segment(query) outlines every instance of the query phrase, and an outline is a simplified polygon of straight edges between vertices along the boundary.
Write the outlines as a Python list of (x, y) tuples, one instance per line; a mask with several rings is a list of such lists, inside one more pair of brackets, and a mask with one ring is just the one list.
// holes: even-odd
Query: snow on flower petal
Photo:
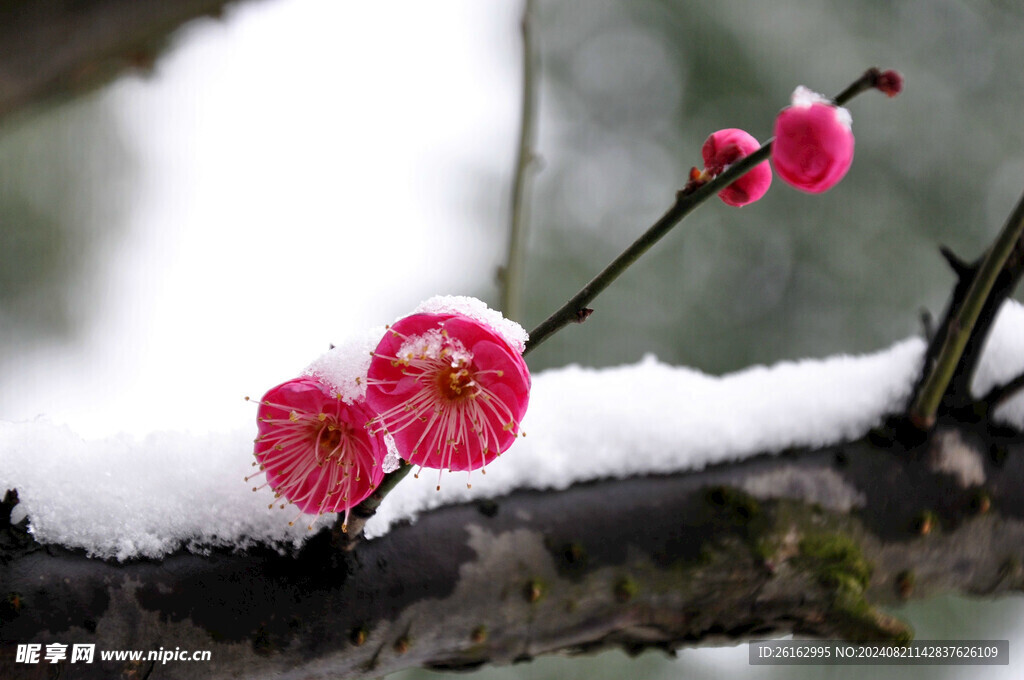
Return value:
[(828, 190), (841, 180), (852, 164), (854, 145), (850, 114), (846, 109), (836, 106), (820, 95), (800, 86), (794, 92), (792, 105), (782, 110), (776, 119), (774, 132), (775, 138), (771, 151), (772, 165), (783, 180), (798, 189), (810, 193), (820, 193)]
[(374, 352), (368, 375), (367, 402), (378, 415), (374, 421), (375, 429), (391, 437), (400, 456), (411, 463), (429, 468), (470, 471), (481, 468), (510, 447), (519, 433), (519, 426), (527, 408), (531, 381), (528, 369), (518, 348), (498, 329), (475, 316), (453, 313), (415, 313), (398, 321), (387, 331)]
[[(753, 136), (741, 129), (729, 128), (712, 133), (703, 144), (702, 153), (705, 165), (705, 173), (711, 177), (716, 176), (725, 170), (729, 165), (759, 149), (761, 145)], [(717, 194), (724, 203), (736, 207), (741, 207), (758, 200), (768, 191), (773, 177), (769, 162), (760, 163)]]
[(475, 320), (489, 327), (503, 338), (506, 342), (520, 353), (524, 351), (526, 342), (529, 338), (528, 334), (522, 326), (513, 320), (507, 319), (498, 311), (491, 309), (482, 301), (476, 298), (468, 296), (434, 296), (420, 303), (413, 313), (441, 314), (459, 314)]
[(348, 403), (326, 385), (311, 376), (304, 376), (283, 383), (269, 390), (260, 401), (257, 417), (259, 434), (255, 441), (254, 455), (267, 485), (275, 492), (275, 496), (295, 505), (303, 513), (318, 515), (344, 511), (343, 529), (347, 522), (350, 509), (369, 496), (380, 483), (384, 473), (380, 464), (386, 454), (380, 437), (370, 433), (365, 425), (374, 417), (362, 401)]
[(370, 354), (385, 330), (383, 325), (368, 331), (360, 336), (351, 338), (331, 348), (308, 366), (302, 373), (316, 379), (347, 404), (352, 404), (365, 398), (366, 386), (366, 376), (370, 360)]

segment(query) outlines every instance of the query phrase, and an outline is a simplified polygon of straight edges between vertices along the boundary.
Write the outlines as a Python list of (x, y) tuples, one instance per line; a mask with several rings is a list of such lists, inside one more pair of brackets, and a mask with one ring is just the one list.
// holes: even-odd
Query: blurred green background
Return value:
[(78, 293), (82, 286), (97, 280), (125, 231), (136, 163), (120, 135), (119, 127), (108, 106), (91, 97), (85, 101), (28, 118), (5, 121), (0, 130), (0, 348), (0, 377), (21, 359), (23, 352), (51, 342), (74, 342), (88, 328), (94, 307)]
[[(777, 179), (765, 199), (739, 210), (716, 202), (703, 206), (597, 300), (589, 322), (564, 330), (530, 356), (533, 371), (574, 362), (595, 366), (631, 362), (650, 351), (665, 361), (719, 373), (786, 359), (872, 351), (919, 331), (922, 307), (939, 314), (953, 280), (936, 251), (944, 243), (969, 260), (983, 252), (1024, 186), (1024, 5), (1014, 0), (801, 0), (692, 2), (660, 0), (561, 0), (538, 2), (536, 32), (541, 66), (538, 154), (543, 159), (531, 192), (524, 325), (537, 325), (669, 207), (710, 131), (741, 126), (763, 141), (769, 136), (773, 118), (797, 84), (834, 95), (870, 65), (898, 69), (906, 76), (906, 91), (894, 100), (869, 91), (850, 103), (857, 143), (854, 165), (839, 187), (819, 197), (798, 193)], [(109, 102), (92, 98), (0, 126), (0, 346), (0, 374), (39, 344), (74, 341), (89, 334), (91, 306), (75, 293), (96, 279), (124, 233), (136, 177), (132, 151), (124, 146)], [(510, 668), (480, 670), (474, 678), (605, 677), (710, 678), (741, 673), (763, 677), (860, 677), (858, 668), (748, 668), (745, 648), (728, 652), (686, 651), (675, 661), (653, 652), (634, 660), (615, 652), (584, 659), (547, 658)], [(900, 609), (922, 637), (1023, 639), (1020, 600), (985, 602), (946, 597)], [(490, 229), (493, 253), (503, 249), (506, 208), (494, 200), (495, 178), (476, 178), (459, 210)], [(878, 677), (975, 677), (970, 668), (871, 669)], [(496, 302), (496, 282), (482, 278), (472, 293)], [(1013, 667), (976, 673), (984, 677), (1015, 677)], [(448, 677), (444, 674), (409, 672), (394, 677)]]
[(773, 118), (797, 84), (834, 96), (869, 65), (899, 69), (906, 77), (906, 91), (896, 100), (868, 92), (850, 103), (857, 143), (853, 167), (838, 189), (817, 197), (799, 193), (777, 179), (764, 200), (738, 210), (715, 204), (700, 209), (602, 297), (587, 325), (561, 333), (530, 358), (548, 367), (574, 361), (597, 364), (631, 361), (647, 350), (666, 360), (717, 373), (786, 358), (869, 351), (920, 330), (919, 308), (940, 311), (952, 279), (937, 257), (937, 244), (946, 244), (967, 259), (976, 258), (1002, 223), (1024, 185), (1024, 132), (1020, 112), (1024, 97), (1024, 5), (1008, 2), (925, 0), (893, 3), (836, 1), (756, 3), (726, 0), (713, 2), (608, 1), (540, 3), (539, 21), (544, 74), (541, 154), (545, 162), (535, 194), (528, 280), (529, 322), (539, 321), (667, 208), (710, 131), (740, 126), (762, 141), (770, 137)]

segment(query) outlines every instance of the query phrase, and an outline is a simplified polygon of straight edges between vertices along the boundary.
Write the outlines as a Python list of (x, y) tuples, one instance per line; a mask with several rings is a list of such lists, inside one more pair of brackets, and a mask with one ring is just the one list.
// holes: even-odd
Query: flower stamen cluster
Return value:
[(282, 509), (290, 502), (302, 513), (317, 515), (344, 511), (343, 531), (346, 527), (351, 507), (366, 498), (381, 481), (383, 474), (380, 464), (383, 443), (365, 429), (365, 424), (372, 416), (363, 405), (346, 403), (323, 384), (311, 377), (301, 377), (284, 383), (272, 389), (260, 400), (257, 418), (259, 433), (256, 439), (254, 452), (259, 470), (265, 477), (264, 484), (253, 488), (255, 492), (267, 485), (275, 491), (275, 500), (285, 498)]
[(373, 354), (368, 375), (367, 402), (379, 413), (371, 425), (373, 432), (391, 435), (402, 458), (416, 465), (450, 471), (480, 469), (509, 447), (519, 433), (519, 424), (528, 404), (529, 374), (519, 352), (488, 326), (468, 317), (449, 314), (415, 314), (400, 321), (391, 327)]

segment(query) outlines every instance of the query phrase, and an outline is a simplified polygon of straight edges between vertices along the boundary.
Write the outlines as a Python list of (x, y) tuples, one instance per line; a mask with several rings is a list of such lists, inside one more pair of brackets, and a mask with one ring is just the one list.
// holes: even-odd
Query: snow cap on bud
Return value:
[(520, 432), (520, 424), (528, 404), (531, 379), (521, 354), (528, 336), (522, 328), (473, 298), (439, 297), (427, 301), (412, 315), (402, 318), (388, 329), (372, 354), (368, 374), (366, 401), (377, 414), (370, 429), (384, 436), (387, 443), (402, 458), (421, 467), (471, 471), (482, 467), (511, 446)]
[(382, 325), (350, 337), (337, 345), (332, 345), (330, 349), (315, 360), (303, 371), (303, 375), (315, 378), (336, 397), (349, 404), (365, 400), (366, 388), (366, 378), (370, 361), (370, 355), (386, 328)]
[[(702, 151), (705, 167), (702, 177), (705, 181), (721, 173), (730, 165), (760, 148), (758, 141), (748, 133), (740, 129), (730, 128), (712, 133), (703, 144)], [(740, 207), (758, 200), (767, 192), (772, 180), (772, 173), (769, 163), (765, 160), (718, 193), (722, 201), (731, 206)]]
[(853, 159), (854, 145), (850, 113), (844, 108), (835, 106), (830, 100), (800, 85), (794, 92), (791, 105), (780, 112), (775, 123), (775, 138), (771, 151), (772, 163), (781, 178), (795, 188), (810, 193), (825, 192), (839, 182), (849, 169)]

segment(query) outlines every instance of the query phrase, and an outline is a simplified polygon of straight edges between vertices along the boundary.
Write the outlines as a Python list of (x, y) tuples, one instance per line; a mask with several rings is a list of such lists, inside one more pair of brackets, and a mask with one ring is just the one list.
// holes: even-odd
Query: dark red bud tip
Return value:
[(898, 71), (892, 70), (887, 70), (878, 75), (874, 86), (889, 97), (893, 97), (901, 93), (903, 89), (904, 81), (902, 76)]

